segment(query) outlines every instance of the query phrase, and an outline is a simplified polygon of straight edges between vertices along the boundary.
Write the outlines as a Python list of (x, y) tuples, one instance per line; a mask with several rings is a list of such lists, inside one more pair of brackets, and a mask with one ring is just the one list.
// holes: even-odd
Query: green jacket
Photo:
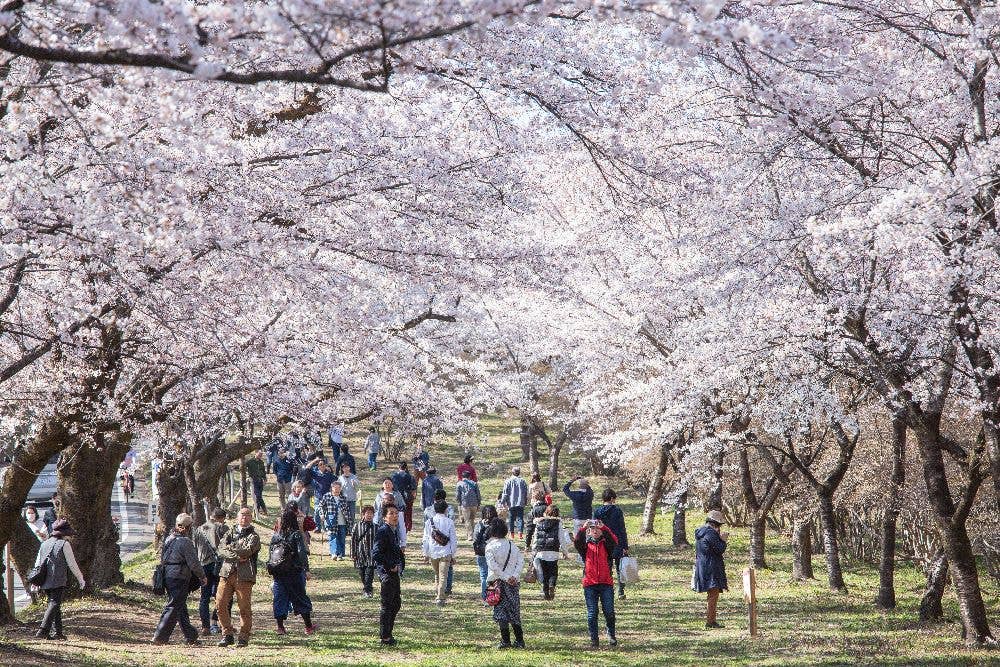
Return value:
[(245, 466), (248, 476), (254, 479), (261, 480), (266, 479), (266, 470), (264, 462), (254, 457), (246, 462)]
[(252, 526), (242, 529), (238, 526), (234, 526), (219, 545), (218, 552), (223, 561), (219, 574), (220, 579), (225, 579), (235, 572), (239, 581), (252, 583), (256, 581), (257, 565), (258, 554), (261, 548), (260, 538)]

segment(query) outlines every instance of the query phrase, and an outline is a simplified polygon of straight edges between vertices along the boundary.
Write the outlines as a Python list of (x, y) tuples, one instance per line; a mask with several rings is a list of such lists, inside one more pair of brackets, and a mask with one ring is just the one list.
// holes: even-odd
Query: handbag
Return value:
[(166, 591), (165, 586), (165, 566), (162, 564), (157, 564), (154, 570), (152, 580), (152, 590), (154, 594), (160, 596), (164, 595)]
[(536, 584), (538, 580), (537, 577), (537, 572), (535, 568), (529, 566), (524, 573), (523, 578), (524, 583), (529, 584)]
[[(487, 594), (485, 602), (492, 607), (498, 606), (502, 598), (501, 588), (499, 586), (499, 580), (495, 580), (487, 586)], [(502, 569), (505, 570), (509, 562), (512, 550), (511, 543), (508, 539), (508, 553), (504, 565)]]
[(27, 574), (27, 582), (32, 585), (39, 587), (43, 586), (47, 578), (48, 562), (48, 555), (40, 564), (33, 567)]
[(619, 568), (619, 580), (621, 584), (633, 584), (639, 582), (639, 576), (638, 563), (637, 559), (631, 556), (623, 556), (620, 561)]
[(437, 529), (432, 516), (430, 520), (432, 525), (431, 537), (439, 546), (447, 546), (450, 542), (450, 537), (438, 529)]

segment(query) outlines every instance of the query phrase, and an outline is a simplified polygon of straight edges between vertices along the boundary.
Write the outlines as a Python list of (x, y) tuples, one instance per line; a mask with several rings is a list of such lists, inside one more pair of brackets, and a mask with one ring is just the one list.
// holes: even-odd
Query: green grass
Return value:
[[(945, 599), (948, 622), (923, 627), (914, 620), (924, 578), (910, 567), (901, 566), (897, 580), (898, 610), (886, 614), (872, 607), (878, 576), (871, 566), (848, 562), (845, 576), (850, 594), (830, 593), (823, 583), (822, 559), (815, 559), (818, 581), (795, 585), (790, 580), (790, 555), (785, 539), (769, 534), (768, 557), (772, 570), (758, 572), (760, 637), (749, 639), (738, 575), (746, 564), (747, 536), (745, 529), (733, 529), (727, 560), (730, 581), (735, 587), (720, 602), (720, 619), (727, 629), (711, 632), (703, 628), (704, 596), (689, 591), (692, 550), (666, 547), (662, 537), (636, 537), (642, 499), (623, 491), (620, 500), (629, 522), (633, 553), (639, 558), (642, 583), (630, 589), (628, 600), (617, 605), (619, 649), (589, 652), (579, 571), (569, 560), (561, 563), (557, 600), (545, 603), (534, 585), (522, 588), (522, 612), (529, 651), (514, 653), (496, 651), (497, 631), (489, 612), (478, 604), (478, 573), (468, 545), (463, 537), (455, 577), (455, 595), (442, 610), (432, 605), (432, 572), (416, 555), (417, 533), (411, 533), (407, 570), (403, 582), (403, 608), (397, 623), (398, 647), (388, 651), (377, 646), (378, 600), (362, 599), (356, 573), (349, 561), (331, 562), (324, 543), (312, 542), (314, 579), (309, 587), (321, 633), (307, 639), (297, 618), (289, 621), (290, 635), (281, 638), (273, 633), (269, 580), (264, 571), (255, 589), (254, 634), (248, 649), (188, 648), (178, 643), (158, 649), (148, 645), (162, 602), (146, 590), (155, 560), (139, 556), (126, 567), (126, 578), (141, 583), (119, 589), (101, 598), (69, 603), (63, 611), (71, 642), (39, 646), (24, 633), (9, 633), (14, 650), (0, 649), (0, 664), (42, 664), (58, 658), (73, 664), (124, 665), (240, 665), (263, 664), (306, 665), (706, 665), (999, 664), (1000, 653), (971, 650), (961, 645), (956, 603), (950, 595)], [(492, 498), (520, 452), (510, 422), (485, 418), (481, 428), (490, 435), (486, 449), (477, 453), (477, 465), (483, 476), (484, 498)], [(455, 442), (441, 440), (431, 448), (432, 459), (451, 489), (460, 453)], [(1000, 619), (1000, 600), (995, 582), (983, 581), (992, 620)], [(588, 472), (581, 458), (568, 455), (561, 476)], [(384, 471), (361, 473), (369, 500)], [(669, 530), (669, 518), (660, 516), (657, 524), (662, 533)], [(690, 515), (689, 538), (700, 516)], [(569, 510), (569, 502), (556, 493), (561, 509)], [(39, 608), (26, 610), (27, 618), (38, 618)], [(275, 507), (274, 490), (268, 489), (269, 506)]]

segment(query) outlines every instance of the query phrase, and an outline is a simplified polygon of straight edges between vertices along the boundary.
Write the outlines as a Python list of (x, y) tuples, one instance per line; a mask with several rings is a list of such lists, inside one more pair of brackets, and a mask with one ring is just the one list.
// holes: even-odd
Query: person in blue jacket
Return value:
[(393, 632), (395, 621), (401, 606), (400, 583), (400, 574), (405, 566), (404, 556), (397, 537), (397, 525), (400, 519), (398, 508), (392, 505), (387, 505), (382, 508), (383, 522), (375, 534), (372, 551), (372, 559), (375, 565), (375, 572), (381, 583), (381, 605), (379, 623), (381, 645), (392, 646), (396, 644)]
[[(574, 525), (573, 535), (577, 534), (580, 528), (585, 522), (593, 517), (593, 502), (594, 492), (586, 480), (578, 475), (564, 485), (563, 490), (564, 494), (571, 500), (572, 506), (572, 517)], [(571, 486), (579, 480), (579, 490), (572, 490)]]
[(720, 593), (728, 588), (723, 556), (727, 545), (728, 533), (720, 530), (726, 519), (721, 511), (713, 510), (708, 513), (706, 524), (695, 531), (696, 545), (696, 558), (693, 585), (696, 592), (707, 592), (706, 628), (723, 628), (716, 620), (717, 605)]
[(341, 446), (341, 452), (339, 457), (335, 459), (335, 463), (334, 470), (342, 470), (343, 465), (348, 464), (352, 474), (357, 474), (355, 459), (352, 454), (349, 453), (349, 447), (347, 443), (343, 443)]
[(437, 469), (432, 467), (427, 469), (427, 477), (422, 480), (422, 508), (425, 510), (434, 504), (435, 500), (435, 492), (439, 490), (443, 490), (443, 483), (437, 475)]
[(284, 506), (291, 491), (292, 483), (295, 472), (295, 464), (287, 449), (281, 449), (274, 463), (273, 467), (276, 478), (279, 501), (280, 508)]
[(627, 533), (623, 512), (616, 504), (617, 496), (615, 491), (611, 488), (606, 488), (602, 494), (603, 505), (594, 510), (594, 518), (599, 520), (610, 529), (617, 539), (617, 543), (612, 554), (615, 578), (617, 578), (619, 590), (618, 595), (619, 599), (625, 599), (625, 585), (621, 579), (620, 572), (621, 559), (629, 553)]

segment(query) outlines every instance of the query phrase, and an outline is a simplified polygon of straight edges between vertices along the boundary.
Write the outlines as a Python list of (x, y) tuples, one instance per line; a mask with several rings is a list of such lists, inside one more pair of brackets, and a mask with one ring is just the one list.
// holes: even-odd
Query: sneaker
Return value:
[(502, 641), (497, 644), (496, 648), (499, 650), (509, 649), (512, 646), (510, 642), (506, 642)]
[(240, 648), (248, 646), (248, 639), (239, 638), (236, 643), (236, 646)]
[(167, 644), (167, 642), (163, 640), (157, 639), (153, 639), (152, 641), (151, 639), (151, 644), (155, 646), (162, 646)]
[(210, 631), (212, 635), (216, 635), (221, 633), (221, 627), (217, 625), (212, 625), (210, 629)]
[(305, 628), (305, 634), (307, 635), (311, 635), (315, 634), (318, 630), (318, 625), (314, 624), (311, 626), (309, 626)]
[(398, 643), (397, 642), (394, 638), (389, 638), (387, 639), (381, 639), (380, 643), (383, 646), (389, 647), (394, 646)]
[(202, 627), (200, 633), (202, 637), (208, 637), (212, 635), (213, 634), (210, 627)]
[(626, 595), (624, 591), (620, 591), (622, 592), (619, 592), (618, 597), (619, 600), (624, 600), (626, 599)]
[(40, 629), (35, 632), (33, 636), (36, 638), (46, 638), (46, 640), (49, 636), (48, 632)]
[(48, 638), (51, 640), (66, 641), (67, 637), (62, 633), (57, 633)]
[(278, 635), (287, 635), (287, 630), (282, 626), (280, 626), (276, 628), (275, 633)]
[(232, 646), (235, 642), (234, 635), (230, 635), (226, 634), (222, 640), (218, 642), (218, 646), (223, 647)]
[(599, 648), (599, 641), (595, 639), (591, 640), (590, 647), (590, 648), (595, 649)]
[(200, 640), (196, 637), (191, 639), (186, 639), (185, 642), (188, 646), (195, 646), (200, 644)]
[(525, 644), (523, 640), (519, 640), (521, 641), (514, 641), (512, 645), (514, 649), (524, 649), (526, 648)]
[(721, 629), (725, 627), (725, 626), (717, 622), (712, 622), (710, 623), (706, 623), (705, 627), (707, 628), (705, 629)]
[(610, 637), (608, 642), (610, 647), (616, 647), (618, 644), (617, 639), (614, 637)]

